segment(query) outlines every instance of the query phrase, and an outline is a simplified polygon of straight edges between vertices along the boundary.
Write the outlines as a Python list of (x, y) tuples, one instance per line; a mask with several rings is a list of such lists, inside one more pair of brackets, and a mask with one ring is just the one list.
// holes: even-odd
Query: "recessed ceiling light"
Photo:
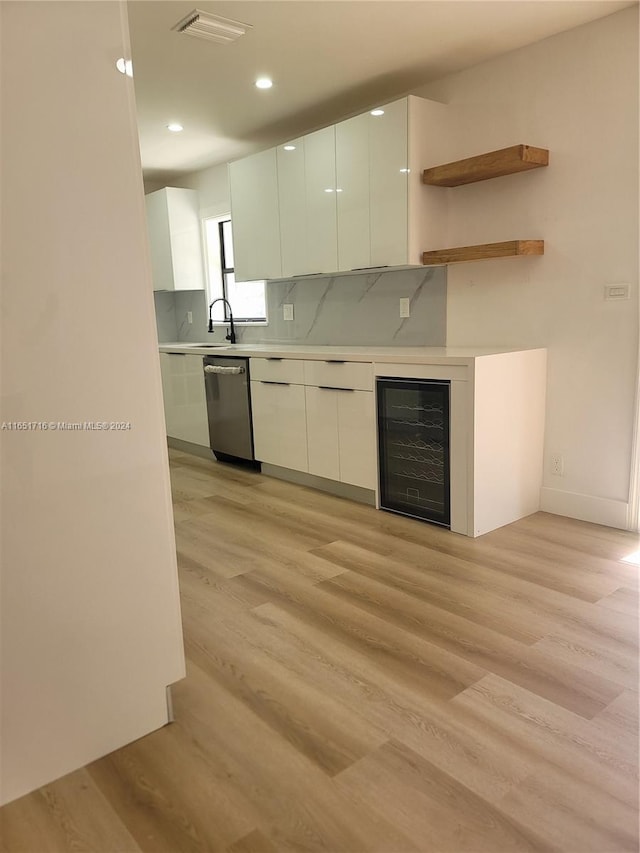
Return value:
[(172, 123), (168, 125), (167, 124), (167, 129), (172, 132), (180, 132), (184, 130), (183, 126), (178, 123)]
[(266, 77), (261, 77), (256, 80), (255, 84), (257, 88), (264, 89), (268, 89), (272, 87), (273, 83), (271, 79)]
[(400, 171), (402, 173), (410, 173), (410, 169), (408, 168), (401, 168)]
[(285, 145), (284, 148), (285, 151), (292, 151), (296, 149), (296, 146), (294, 145)]
[(343, 189), (339, 188), (338, 189), (337, 187), (336, 192), (339, 193), (343, 192)]
[(324, 191), (327, 193), (331, 193), (335, 191), (331, 188), (326, 188)]
[(379, 116), (384, 115), (384, 110), (382, 109), (377, 108), (373, 110), (369, 113), (373, 116)]
[(116, 67), (119, 72), (133, 78), (133, 68), (131, 59), (126, 61), (124, 57), (120, 57), (116, 62)]

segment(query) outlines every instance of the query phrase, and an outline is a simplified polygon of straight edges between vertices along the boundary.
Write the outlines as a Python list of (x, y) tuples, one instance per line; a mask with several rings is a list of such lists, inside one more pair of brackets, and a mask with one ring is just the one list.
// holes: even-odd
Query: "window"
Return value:
[[(264, 281), (241, 282), (235, 281), (231, 218), (227, 216), (208, 218), (204, 220), (207, 275), (209, 303), (218, 298), (225, 297), (231, 305), (234, 323), (266, 323), (266, 297)], [(212, 314), (214, 322), (223, 323), (228, 319), (228, 308), (225, 303), (220, 302), (213, 305)]]

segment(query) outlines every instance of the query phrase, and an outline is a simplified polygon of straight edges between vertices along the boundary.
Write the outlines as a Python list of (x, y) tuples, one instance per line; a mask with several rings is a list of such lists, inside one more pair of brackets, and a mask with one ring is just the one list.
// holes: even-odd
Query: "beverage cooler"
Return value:
[(449, 463), (450, 383), (445, 381), (385, 379), (377, 379), (377, 399), (380, 487), (380, 504), (381, 508), (446, 526), (450, 526), (450, 468)]

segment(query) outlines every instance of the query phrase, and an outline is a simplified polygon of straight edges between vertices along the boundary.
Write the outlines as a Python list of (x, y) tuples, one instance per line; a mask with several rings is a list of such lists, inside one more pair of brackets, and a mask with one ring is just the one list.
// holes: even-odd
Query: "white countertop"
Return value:
[(413, 364), (468, 364), (481, 357), (520, 351), (531, 348), (425, 347), (330, 346), (321, 346), (274, 344), (243, 344), (212, 346), (199, 346), (182, 342), (175, 343), (160, 343), (159, 348), (160, 352), (206, 355), (321, 360), (335, 360)]

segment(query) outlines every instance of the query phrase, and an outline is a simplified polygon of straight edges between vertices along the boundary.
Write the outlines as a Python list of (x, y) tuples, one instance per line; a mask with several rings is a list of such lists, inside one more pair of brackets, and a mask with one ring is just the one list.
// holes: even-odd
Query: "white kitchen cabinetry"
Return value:
[(339, 269), (346, 270), (368, 267), (405, 265), (415, 262), (410, 260), (408, 242), (408, 196), (411, 153), (408, 144), (409, 103), (414, 114), (424, 108), (420, 100), (404, 98), (378, 110), (366, 113), (336, 125), (336, 140), (337, 200)]
[(377, 471), (375, 434), (375, 411), (374, 394), (370, 391), (359, 391), (351, 389), (307, 386), (305, 390), (307, 417), (307, 430), (309, 473), (326, 478), (372, 490), (376, 489)]
[(229, 173), (232, 213), (235, 272), (235, 281), (249, 281), (281, 277), (282, 273), (276, 148), (273, 148), (229, 164)]
[(381, 106), (381, 114), (366, 113), (309, 134), (278, 147), (230, 164), (230, 172), (236, 279), (273, 278), (322, 273), (326, 274), (370, 267), (395, 266), (422, 266), (422, 252), (445, 244), (447, 194), (432, 192), (421, 183), (422, 170), (435, 159), (430, 144), (446, 114), (446, 105), (410, 96)]
[(307, 233), (306, 210), (305, 161), (305, 141), (301, 137), (277, 148), (277, 164), (282, 276), (287, 277), (305, 273), (307, 264)]
[(294, 359), (268, 358), (251, 358), (250, 365), (252, 416), (255, 458), (261, 462), (304, 472), (308, 471), (305, 402), (303, 379), (303, 361)]
[[(431, 103), (417, 98), (405, 98), (384, 106), (384, 114), (377, 116), (369, 115), (368, 155), (370, 171), (369, 205), (370, 253), (370, 266), (415, 264), (420, 261), (423, 237), (418, 247), (409, 246), (408, 224), (409, 208), (409, 187), (415, 193), (424, 194), (425, 190), (420, 184), (419, 153), (421, 140), (415, 139), (418, 150), (408, 146), (408, 122), (420, 122), (423, 114), (431, 109)], [(432, 127), (426, 133), (434, 133)]]
[(307, 432), (309, 473), (375, 491), (377, 480), (375, 401), (373, 390), (373, 373), (371, 363), (336, 360), (305, 360), (304, 367), (305, 394), (307, 411)]
[(546, 349), (480, 354), (471, 357), (436, 359), (430, 364), (374, 363), (376, 377), (439, 380), (450, 381), (450, 527), (452, 531), (474, 537), (479, 536), (538, 511), (540, 507), (545, 410), (546, 366)]
[[(540, 507), (546, 383), (546, 350), (538, 349), (518, 351), (457, 348), (380, 348), (365, 355), (360, 348), (319, 347), (317, 354), (309, 347), (296, 348), (258, 347), (254, 354), (245, 353), (250, 359), (252, 411), (256, 460), (275, 466), (269, 473), (280, 477), (275, 467), (312, 475), (293, 479), (323, 488), (313, 476), (336, 483), (327, 490), (354, 495), (336, 484), (347, 484), (378, 493), (377, 417), (375, 383), (380, 378), (449, 382), (449, 443), (450, 531), (472, 537), (479, 536), (537, 511)], [(208, 446), (206, 410), (201, 355), (172, 356), (164, 352), (161, 357), (168, 435)], [(195, 433), (194, 418), (200, 421), (199, 438)], [(354, 358), (365, 358), (369, 361), (347, 361), (350, 352)], [(189, 410), (189, 431), (185, 427), (185, 411)]]
[(371, 364), (339, 361), (307, 361), (277, 358), (252, 358), (250, 366), (255, 455), (258, 461), (373, 490), (376, 488), (375, 407)]
[(208, 420), (202, 356), (176, 353), (160, 353), (163, 394), (167, 436), (205, 447), (209, 446)]
[(377, 464), (375, 396), (372, 392), (350, 391), (333, 391), (337, 395), (340, 468), (340, 478), (342, 482), (362, 487), (373, 491), (377, 490)]
[(369, 126), (374, 117), (367, 113), (336, 124), (336, 189), (337, 221), (338, 253), (338, 269), (345, 270), (371, 266), (370, 202), (370, 187)]
[(256, 459), (262, 462), (298, 471), (306, 472), (308, 468), (307, 453), (305, 402), (305, 386), (266, 380), (251, 380), (252, 415), (254, 435), (254, 447)]
[(192, 190), (168, 187), (145, 196), (147, 223), (153, 278), (153, 287), (155, 291), (196, 290), (204, 288), (203, 258), (198, 193)]
[(336, 170), (335, 127), (331, 126), (308, 135), (304, 137), (306, 209), (307, 253), (305, 268), (302, 272), (309, 273), (329, 273), (338, 269), (337, 223), (336, 200)]
[(337, 227), (337, 199), (339, 195), (336, 172), (336, 128), (331, 126), (278, 147), (277, 152), (279, 205), (283, 277), (332, 272), (339, 268)]
[[(308, 466), (309, 473), (317, 476), (336, 481), (340, 481), (340, 466), (338, 414), (337, 397), (338, 391), (317, 387), (305, 387), (305, 396), (307, 420)], [(344, 393), (354, 393), (346, 391)]]

